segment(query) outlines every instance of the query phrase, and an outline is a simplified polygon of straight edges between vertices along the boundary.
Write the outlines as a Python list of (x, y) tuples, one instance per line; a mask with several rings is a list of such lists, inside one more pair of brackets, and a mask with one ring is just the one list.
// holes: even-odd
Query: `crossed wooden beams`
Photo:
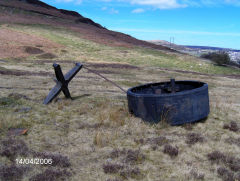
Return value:
[(59, 64), (54, 63), (53, 65), (55, 72), (56, 78), (55, 83), (56, 81), (56, 84), (52, 89), (48, 95), (45, 99), (43, 103), (46, 104), (50, 103), (54, 98), (58, 96), (58, 94), (62, 91), (64, 94), (66, 98), (68, 98), (72, 99), (72, 98), (69, 91), (68, 86), (69, 83), (73, 78), (80, 70), (83, 66), (82, 64), (78, 63), (75, 64), (75, 67), (70, 70), (67, 74), (63, 75), (61, 68)]

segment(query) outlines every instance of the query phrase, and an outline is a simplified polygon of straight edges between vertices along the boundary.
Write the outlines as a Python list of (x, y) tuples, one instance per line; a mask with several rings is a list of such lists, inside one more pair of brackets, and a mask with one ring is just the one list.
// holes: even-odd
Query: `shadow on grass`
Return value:
[(82, 98), (91, 96), (91, 94), (84, 94), (79, 96), (73, 97), (72, 96), (73, 100), (77, 100)]

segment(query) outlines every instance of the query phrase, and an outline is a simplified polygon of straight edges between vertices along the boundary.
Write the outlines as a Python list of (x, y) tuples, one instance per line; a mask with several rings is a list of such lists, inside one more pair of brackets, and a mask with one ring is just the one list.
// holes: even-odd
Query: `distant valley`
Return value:
[(203, 46), (183, 45), (179, 45), (163, 40), (152, 40), (154, 41), (149, 41), (155, 44), (165, 46), (178, 51), (181, 52), (189, 54), (200, 57), (202, 54), (211, 53), (209, 52), (223, 51), (228, 53), (230, 57), (231, 61), (235, 62), (236, 63), (240, 64), (240, 50), (233, 49), (229, 48), (213, 47), (209, 46)]

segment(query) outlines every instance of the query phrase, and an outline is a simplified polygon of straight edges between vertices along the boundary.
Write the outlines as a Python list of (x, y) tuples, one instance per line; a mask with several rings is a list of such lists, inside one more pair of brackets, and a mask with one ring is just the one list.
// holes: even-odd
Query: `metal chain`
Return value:
[(85, 64), (83, 67), (84, 68), (88, 70), (88, 71), (93, 73), (99, 76), (112, 84), (117, 87), (125, 93), (127, 93), (126, 90), (125, 90), (117, 84), (114, 82), (105, 77), (96, 71), (94, 70), (89, 69)]

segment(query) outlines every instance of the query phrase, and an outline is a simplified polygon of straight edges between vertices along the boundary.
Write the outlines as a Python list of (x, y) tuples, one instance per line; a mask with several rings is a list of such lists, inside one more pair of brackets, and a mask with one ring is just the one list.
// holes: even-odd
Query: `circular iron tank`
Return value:
[(162, 120), (167, 122), (173, 125), (180, 125), (186, 123), (190, 123), (206, 118), (210, 112), (209, 105), (208, 85), (206, 83), (195, 81), (176, 81), (172, 78), (170, 82), (164, 82), (147, 84), (131, 88), (127, 91), (128, 105), (129, 111), (137, 117), (139, 117), (148, 122), (157, 123)]

